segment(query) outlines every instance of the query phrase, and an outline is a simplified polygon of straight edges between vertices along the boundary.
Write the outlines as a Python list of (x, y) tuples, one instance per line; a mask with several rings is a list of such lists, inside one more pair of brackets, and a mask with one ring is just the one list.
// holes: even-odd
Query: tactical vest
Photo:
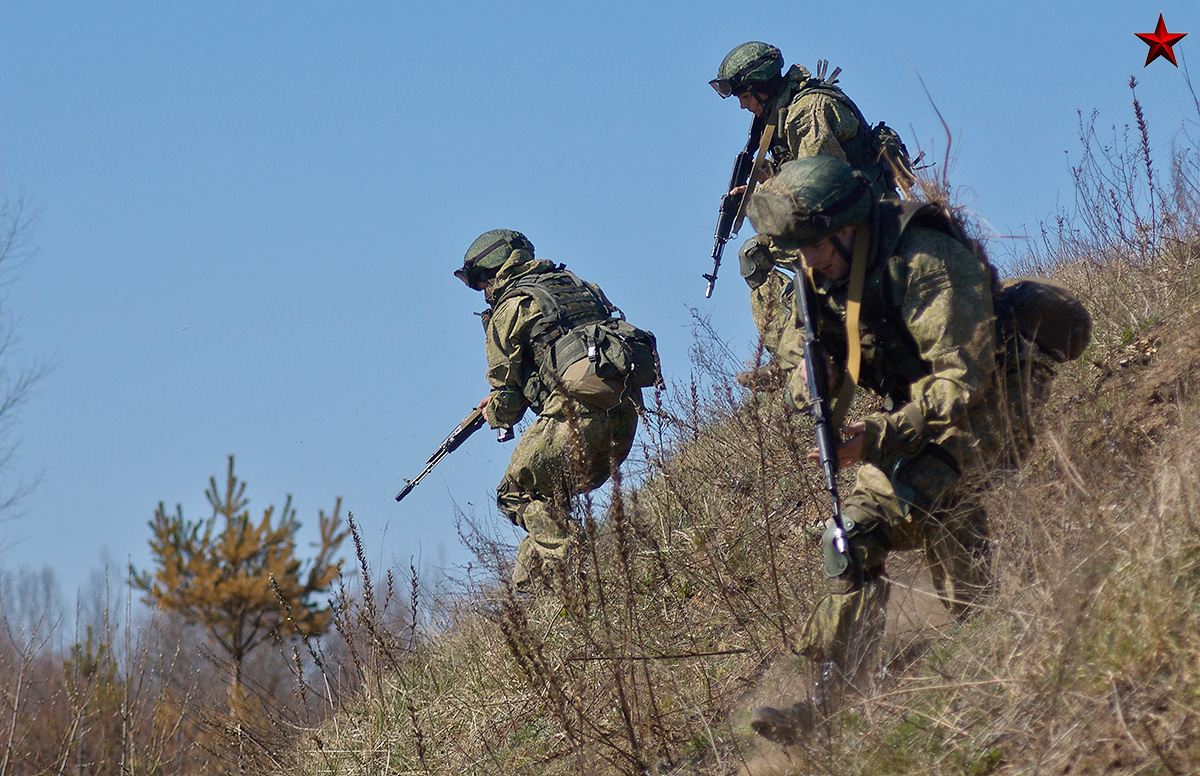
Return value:
[(525, 294), (532, 298), (542, 314), (529, 331), (531, 357), (523, 367), (523, 393), (530, 406), (540, 413), (551, 393), (556, 390), (600, 409), (610, 410), (628, 399), (640, 403), (640, 388), (663, 384), (654, 333), (632, 326), (596, 285), (584, 282), (560, 265), (552, 271), (533, 274), (517, 279), (504, 291), (497, 304), (514, 295)]
[(607, 320), (620, 311), (610, 303), (598, 286), (584, 281), (560, 264), (555, 270), (526, 275), (514, 281), (494, 303), (495, 308), (509, 298), (519, 295), (531, 296), (542, 317), (532, 326), (529, 336), (533, 357), (532, 362), (525, 365), (523, 392), (532, 409), (539, 411), (568, 366), (588, 355), (588, 345), (578, 333), (586, 325)]

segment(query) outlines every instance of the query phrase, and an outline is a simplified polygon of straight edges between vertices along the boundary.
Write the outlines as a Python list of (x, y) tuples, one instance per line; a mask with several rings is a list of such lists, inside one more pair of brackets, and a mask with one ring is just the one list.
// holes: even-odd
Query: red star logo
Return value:
[(1161, 13), (1154, 33), (1135, 33), (1136, 37), (1147, 43), (1150, 48), (1145, 65), (1146, 67), (1159, 56), (1163, 56), (1173, 65), (1177, 66), (1172, 46), (1189, 33), (1168, 33)]

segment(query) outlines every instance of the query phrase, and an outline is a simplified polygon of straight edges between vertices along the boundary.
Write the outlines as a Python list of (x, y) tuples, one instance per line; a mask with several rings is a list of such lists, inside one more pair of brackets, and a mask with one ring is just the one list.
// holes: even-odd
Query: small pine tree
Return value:
[(320, 539), (316, 557), (306, 564), (295, 553), (295, 536), (299, 526), (289, 495), (276, 523), (274, 505), (267, 507), (260, 522), (252, 523), (244, 494), (247, 485), (234, 475), (234, 456), (230, 455), (224, 492), (220, 493), (214, 476), (205, 494), (214, 511), (210, 519), (186, 521), (178, 504), (174, 515), (167, 514), (161, 501), (150, 524), (153, 534), (150, 544), (157, 568), (153, 574), (133, 572), (135, 585), (148, 593), (146, 600), (165, 610), (177, 612), (188, 622), (200, 624), (229, 658), (231, 670), (231, 700), (235, 713), (240, 705), (243, 661), (254, 649), (272, 637), (317, 636), (329, 629), (332, 613), (313, 598), (329, 591), (341, 568), (341, 560), (333, 558), (349, 530), (342, 527), (339, 496), (331, 516), (319, 511)]

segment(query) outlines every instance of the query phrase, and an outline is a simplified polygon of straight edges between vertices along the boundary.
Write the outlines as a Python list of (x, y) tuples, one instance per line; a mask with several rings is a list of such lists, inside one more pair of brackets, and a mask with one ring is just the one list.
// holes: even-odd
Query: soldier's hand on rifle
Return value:
[[(503, 443), (511, 440), (516, 437), (511, 427), (499, 427), (497, 430), (497, 441)], [(484, 410), (485, 420), (486, 418), (490, 424), (491, 420), (487, 416), (486, 407), (490, 398), (490, 394), (482, 399), (477, 406), (480, 409)]]
[[(839, 466), (844, 467), (858, 463), (862, 461), (863, 446), (865, 427), (865, 422), (857, 421), (846, 426), (843, 430), (843, 440), (837, 447)], [(817, 448), (811, 448), (807, 455), (808, 459), (814, 461), (820, 460)]]
[[(839, 375), (834, 366), (831, 356), (827, 353), (823, 353), (826, 368), (827, 384), (831, 387), (836, 387), (839, 383), (838, 379)], [(798, 371), (800, 382), (806, 385), (808, 380), (807, 363), (801, 360), (796, 368)]]
[[(744, 194), (749, 186), (745, 185), (740, 185), (733, 188), (728, 192), (730, 196), (740, 196)], [(756, 178), (756, 184), (764, 182), (770, 176), (770, 172), (764, 168), (758, 171)]]

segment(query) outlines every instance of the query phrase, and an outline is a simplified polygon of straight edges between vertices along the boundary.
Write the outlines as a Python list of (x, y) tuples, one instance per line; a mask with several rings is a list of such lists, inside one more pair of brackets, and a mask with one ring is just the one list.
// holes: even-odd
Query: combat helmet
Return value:
[(757, 232), (782, 241), (791, 241), (801, 246), (813, 244), (847, 226), (865, 223), (871, 215), (873, 200), (871, 188), (865, 176), (843, 161), (829, 156), (811, 156), (785, 163), (776, 175), (761, 184), (755, 190), (747, 207), (747, 216)]
[(747, 42), (736, 47), (727, 54), (719, 66), (717, 77), (708, 82), (723, 99), (741, 93), (754, 86), (758, 87), (762, 91), (771, 93), (782, 78), (783, 56), (778, 48), (762, 42)]
[(454, 272), (455, 276), (473, 289), (478, 283), (499, 269), (515, 250), (526, 250), (532, 259), (534, 246), (525, 235), (517, 231), (505, 229), (495, 229), (486, 232), (475, 239), (465, 253), (463, 266)]

